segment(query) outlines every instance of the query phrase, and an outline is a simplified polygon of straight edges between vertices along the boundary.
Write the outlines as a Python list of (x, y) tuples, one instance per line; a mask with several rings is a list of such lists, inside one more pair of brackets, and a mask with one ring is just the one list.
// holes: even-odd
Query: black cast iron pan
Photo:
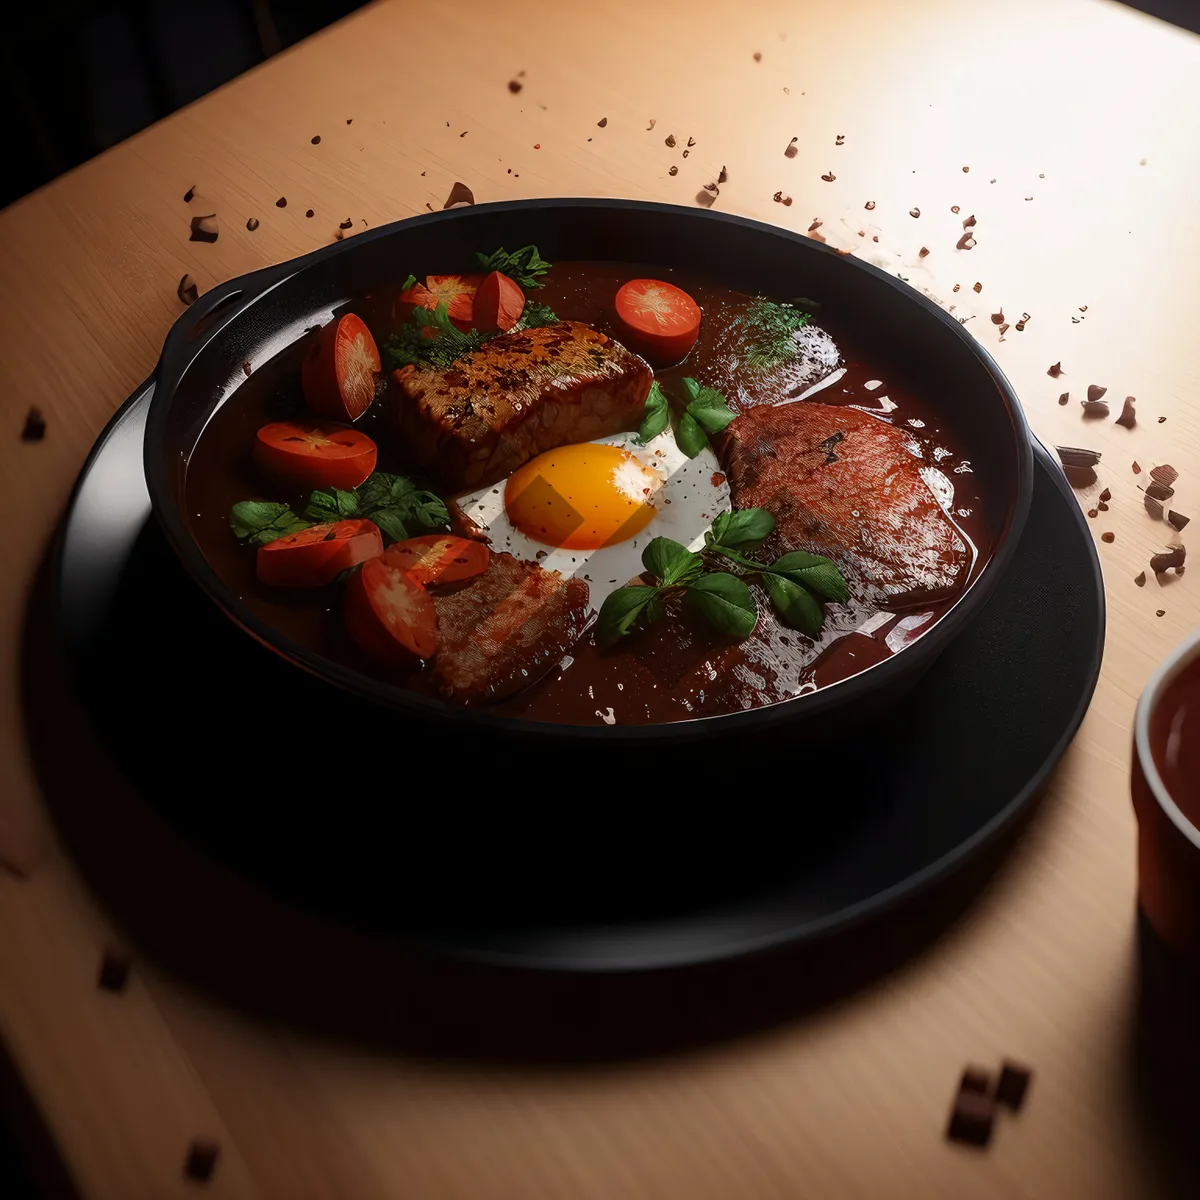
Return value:
[[(219, 286), (200, 299), (173, 327), (164, 345), (146, 430), (144, 464), (151, 500), (170, 547), (201, 588), (235, 622), (292, 663), (369, 702), (388, 706), (406, 717), (411, 735), (456, 728), (481, 740), (638, 746), (730, 736), (822, 737), (839, 727), (859, 723), (902, 695), (976, 616), (1009, 567), (1028, 513), (1034, 478), (1029, 433), (1014, 392), (990, 357), (956, 321), (909, 287), (871, 265), (843, 256), (802, 235), (726, 214), (631, 201), (577, 198), (483, 205), (405, 220)], [(219, 406), (235, 400), (244, 361), (264, 362), (356, 298), (396, 287), (407, 275), (469, 267), (478, 247), (536, 242), (548, 259), (640, 261), (695, 270), (738, 289), (780, 296), (811, 295), (829, 312), (853, 317), (878, 344), (881, 360), (903, 361), (935, 403), (954, 409), (946, 421), (959, 432), (1003, 522), (990, 560), (950, 612), (913, 646), (862, 674), (791, 701), (750, 711), (661, 725), (580, 727), (508, 718), (444, 703), (364, 676), (292, 640), (251, 612), (214, 572), (190, 532), (183, 507), (186, 464), (209, 418)]]

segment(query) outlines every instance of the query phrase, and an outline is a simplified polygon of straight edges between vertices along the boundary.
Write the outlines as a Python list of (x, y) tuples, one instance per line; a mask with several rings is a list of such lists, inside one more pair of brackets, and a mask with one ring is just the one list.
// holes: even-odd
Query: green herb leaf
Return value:
[(710, 532), (705, 539), (707, 546), (711, 548), (755, 548), (775, 529), (775, 519), (768, 510), (761, 508), (749, 508), (720, 514), (714, 522)]
[(745, 365), (752, 370), (768, 370), (793, 361), (796, 355), (795, 333), (807, 323), (808, 315), (804, 308), (793, 304), (777, 303), (760, 297), (749, 306), (744, 315), (733, 323), (738, 338), (747, 348), (745, 354)]
[(715, 434), (725, 428), (737, 415), (736, 411), (732, 410), (723, 394), (715, 389), (699, 384), (695, 379), (686, 377), (681, 380), (681, 384), (688, 398), (686, 411), (707, 434)]
[(653, 380), (647, 396), (642, 423), (639, 428), (638, 437), (639, 442), (644, 445), (665, 430), (670, 422), (670, 411), (668, 401), (657, 380)]
[(418, 281), (416, 276), (410, 273), (402, 285), (401, 291), (405, 292), (414, 287)]
[(247, 500), (233, 504), (230, 516), (231, 529), (238, 539), (257, 546), (264, 546), (279, 538), (308, 528), (310, 523), (296, 515), (288, 505), (275, 502)]
[(333, 488), (312, 491), (304, 513), (305, 517), (315, 523), (334, 522), (359, 516), (359, 502), (355, 492)]
[(476, 350), (488, 340), (490, 335), (474, 330), (464, 332), (456, 328), (450, 320), (446, 301), (441, 301), (434, 310), (418, 307), (414, 309), (410, 320), (388, 339), (383, 348), (397, 365), (427, 366), (436, 369), (446, 369), (463, 356)]
[(542, 286), (537, 277), (545, 274), (553, 265), (542, 258), (536, 246), (530, 245), (510, 253), (501, 248), (489, 255), (477, 253), (476, 258), (481, 268), (487, 272), (498, 271), (512, 279), (525, 288), (536, 288)]
[(849, 591), (845, 581), (836, 565), (829, 558), (800, 551), (796, 551), (785, 555), (775, 561), (769, 569), (772, 574), (783, 576), (828, 601), (842, 604), (849, 599)]
[(661, 581), (664, 587), (687, 581), (699, 575), (705, 566), (700, 555), (691, 551), (681, 544), (667, 537), (656, 537), (647, 544), (640, 559), (647, 571)]
[(769, 600), (775, 610), (787, 624), (812, 638), (819, 636), (824, 622), (824, 615), (821, 605), (807, 589), (789, 578), (774, 574), (764, 574), (763, 581)]
[(405, 477), (385, 472), (375, 472), (356, 490), (357, 514), (374, 522), (389, 539), (397, 541), (428, 531), (443, 531), (449, 528), (449, 513), (443, 501), (433, 493), (419, 488), (410, 480)]
[(685, 412), (678, 416), (675, 427), (675, 436), (678, 447), (688, 458), (694, 458), (702, 452), (708, 445), (708, 436), (692, 416)]
[(527, 301), (523, 310), (521, 317), (512, 332), (555, 324), (561, 319), (548, 305)]
[(597, 643), (602, 647), (609, 646), (630, 633), (640, 623), (653, 621), (661, 615), (662, 603), (658, 588), (644, 585), (621, 587), (607, 596), (597, 617), (596, 632)]
[(685, 602), (698, 611), (722, 634), (743, 639), (751, 634), (757, 625), (757, 611), (754, 599), (747, 585), (735, 575), (725, 572), (713, 572), (700, 577), (690, 584), (686, 593)]

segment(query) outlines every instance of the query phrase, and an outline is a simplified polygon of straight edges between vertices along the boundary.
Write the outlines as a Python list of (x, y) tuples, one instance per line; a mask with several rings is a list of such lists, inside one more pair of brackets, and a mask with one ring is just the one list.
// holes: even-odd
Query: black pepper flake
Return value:
[(97, 980), (98, 986), (104, 990), (117, 993), (123, 992), (127, 984), (132, 964), (130, 956), (126, 953), (113, 947), (106, 947), (103, 953)]
[(1086, 399), (1080, 402), (1085, 417), (1104, 417), (1109, 415), (1109, 407), (1106, 401)]
[(212, 243), (218, 240), (219, 230), (216, 214), (209, 214), (191, 218), (190, 225), (190, 241), (197, 242)]
[(252, 373), (252, 364), (248, 361), (244, 361), (242, 365), (244, 373), (248, 378)]
[(281, 196), (276, 202), (276, 207), (283, 209), (287, 206), (287, 202), (286, 197)]
[(962, 168), (962, 172), (964, 173), (968, 173), (970, 169), (969, 166), (963, 166)]
[(23, 441), (43, 441), (46, 431), (46, 421), (43, 413), (37, 406), (31, 406), (27, 412), (21, 436)]
[(685, 159), (690, 155), (690, 150), (684, 149), (681, 156)]
[(656, 118), (650, 118), (649, 123), (647, 127), (647, 131), (652, 131), (656, 124)]
[(914, 207), (908, 211), (911, 218), (919, 218), (921, 214), (919, 207)]
[(982, 283), (977, 281), (973, 285), (973, 291), (978, 294), (982, 292)]
[(347, 118), (345, 122), (347, 126), (348, 125), (352, 124), (353, 118)]
[(353, 220), (351, 218), (347, 218), (339, 223), (339, 228), (344, 230), (352, 228), (353, 224)]
[(1144, 587), (1147, 581), (1147, 577), (1146, 572), (1143, 571), (1134, 578), (1135, 585), (1139, 587), (1139, 588)]
[(1006, 322), (1000, 324), (999, 329), (999, 333), (1001, 337), (1009, 331), (1010, 325)]
[(522, 90), (523, 85), (519, 80), (513, 79), (508, 82), (508, 89), (511, 93), (516, 94)]
[(314, 210), (310, 208), (310, 209), (306, 210), (305, 214), (306, 218), (312, 218), (314, 215)]
[[(996, 1090), (996, 1102), (1005, 1106), (1014, 1112), (1019, 1111), (1024, 1104), (1033, 1074), (1032, 1069), (1011, 1059), (1004, 1059)], [(1103, 539), (1111, 542), (1112, 536), (1106, 534)]]
[(821, 175), (821, 179), (826, 182), (832, 182), (836, 180), (836, 175), (831, 171)]
[(1094, 467), (1101, 461), (1102, 453), (1094, 450), (1073, 447), (1057, 446), (1056, 451), (1064, 466), (1079, 467)]
[(185, 193), (183, 197), (183, 203), (191, 203), (195, 195), (196, 185), (192, 185)]
[(1115, 423), (1125, 428), (1132, 429), (1136, 424), (1135, 398), (1131, 396), (1127, 396), (1124, 401), (1122, 411)]
[(775, 202), (780, 203), (786, 206), (790, 206), (793, 202), (792, 197), (783, 195), (782, 191), (778, 191), (774, 194), (773, 198)]
[(687, 147), (694, 147), (696, 143), (695, 139), (689, 136), (687, 143)]
[(1002, 309), (997, 312), (992, 313), (990, 318), (993, 324), (999, 325), (1004, 323), (1005, 317)]
[(677, 165), (672, 165), (669, 169), (669, 175), (674, 176), (678, 174), (679, 169)]
[(876, 207), (876, 203), (873, 199), (865, 203), (864, 208), (869, 211), (873, 211)]
[(463, 130), (459, 135), (460, 139), (465, 137), (469, 131)]
[(946, 1133), (949, 1140), (983, 1148), (990, 1144), (995, 1120), (995, 1104), (989, 1096), (972, 1091), (960, 1091), (955, 1099)]
[(475, 201), (473, 191), (462, 182), (455, 182), (442, 209), (448, 209), (460, 205), (473, 205)]
[(198, 299), (198, 287), (190, 275), (185, 273), (181, 278), (177, 287), (177, 296), (181, 303), (189, 306)]
[(1064, 406), (1069, 402), (1069, 392), (1065, 392), (1059, 395), (1058, 404)]
[(1160, 610), (1156, 610), (1156, 617), (1160, 618), (1165, 615), (1166, 610), (1158, 609)]
[(311, 139), (311, 145), (318, 145), (321, 143), (321, 139), (320, 135), (314, 135)]
[(246, 229), (251, 232), (256, 231), (259, 227), (260, 222), (257, 218), (252, 217), (247, 220)]
[(960, 206), (954, 204), (951, 208), (951, 213), (958, 214), (960, 211)]
[(963, 230), (973, 228), (977, 224), (976, 217), (972, 215), (964, 219), (962, 223)]
[(1104, 532), (1101, 536), (1101, 540), (1106, 543), (1110, 544), (1115, 541), (1115, 533), (1109, 532)]
[(183, 1172), (188, 1179), (201, 1182), (211, 1180), (219, 1154), (219, 1144), (211, 1139), (196, 1139), (189, 1145)]
[(1087, 511), (1087, 516), (1091, 519), (1095, 519), (1098, 515), (1098, 511), (1096, 508), (1092, 508)]
[(1172, 509), (1167, 516), (1168, 522), (1178, 531), (1182, 531), (1190, 522), (1190, 518)]
[(974, 248), (976, 241), (969, 231), (963, 234), (956, 244), (956, 248), (962, 250), (969, 250)]
[(1156, 574), (1162, 574), (1169, 570), (1174, 569), (1178, 574), (1184, 567), (1186, 556), (1186, 548), (1182, 546), (1170, 547), (1166, 552), (1154, 555), (1150, 560), (1151, 570)]
[(840, 146), (844, 145), (845, 139), (844, 135), (838, 134), (835, 139), (835, 145)]
[(1159, 416), (1157, 420), (1160, 424), (1166, 422), (1167, 418), (1164, 416)]
[(1106, 503), (1111, 500), (1112, 496), (1111, 490), (1107, 487), (1105, 487), (1100, 494), (1098, 498), (1101, 503)]
[(665, 145), (670, 148), (674, 148), (677, 144), (676, 138), (673, 134), (669, 134), (665, 140)]
[(1087, 390), (1087, 397), (1089, 401), (1098, 401), (1107, 393), (1107, 388), (1099, 385), (1091, 384)]
[(1047, 370), (1047, 375), (1053, 378), (1059, 377), (1062, 373), (1061, 360), (1051, 365)]
[(918, 252), (919, 257), (923, 258), (929, 255), (930, 252), (928, 248), (924, 246), (921, 246)]
[[(814, 219), (808, 228), (808, 232), (812, 233), (819, 229), (823, 223), (820, 219)], [(777, 199), (779, 194), (777, 194)]]
[(959, 1092), (972, 1092), (982, 1094), (988, 1094), (991, 1090), (991, 1079), (990, 1074), (986, 1069), (976, 1065), (970, 1064), (963, 1070), (959, 1086)]
[(796, 157), (798, 153), (797, 145), (798, 141), (798, 137), (793, 137), (785, 148), (784, 154), (786, 158), (790, 159)]
[(608, 117), (602, 117), (597, 123), (597, 127), (601, 128), (605, 128), (608, 123)]
[(762, 58), (762, 53), (757, 51), (753, 53), (753, 58), (756, 63), (761, 62)]
[(726, 167), (723, 164), (719, 172), (717, 181), (719, 184), (727, 181), (728, 175)]

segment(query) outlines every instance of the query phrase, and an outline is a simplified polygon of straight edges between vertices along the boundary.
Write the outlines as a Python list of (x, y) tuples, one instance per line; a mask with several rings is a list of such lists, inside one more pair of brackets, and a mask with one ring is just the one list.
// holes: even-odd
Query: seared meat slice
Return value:
[(589, 585), (503, 553), (492, 556), (488, 570), (459, 591), (435, 596), (440, 644), (434, 663), (434, 676), (443, 694), (465, 704), (495, 702), (524, 688), (554, 668), (581, 637), (588, 619)]
[(497, 482), (541, 452), (569, 443), (590, 441), (639, 426), (652, 379), (651, 369), (642, 359), (587, 325), (566, 321), (494, 338), (444, 371), (406, 367), (394, 374), (403, 391), (397, 415), (400, 433), (412, 463), (454, 490), (469, 490)]
[(728, 425), (722, 452), (735, 508), (764, 507), (777, 518), (772, 547), (780, 552), (802, 550), (832, 557), (844, 574), (853, 594), (888, 607), (906, 607), (948, 596), (963, 586), (971, 562), (968, 543), (940, 506), (921, 474), (922, 462), (910, 451), (911, 434), (854, 408), (798, 402), (779, 406), (752, 408)]

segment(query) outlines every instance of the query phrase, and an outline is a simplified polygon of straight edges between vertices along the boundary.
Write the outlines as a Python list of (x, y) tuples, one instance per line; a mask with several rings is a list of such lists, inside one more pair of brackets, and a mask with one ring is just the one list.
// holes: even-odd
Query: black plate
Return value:
[(632, 774), (621, 752), (590, 756), (566, 749), (482, 760), (457, 738), (414, 744), (403, 719), (331, 690), (245, 638), (185, 576), (152, 520), (140, 462), (150, 383), (115, 415), (84, 469), (63, 529), (58, 566), (59, 614), (68, 660), (97, 731), (146, 800), (214, 856), (309, 908), (464, 959), (556, 970), (641, 970), (706, 962), (817, 939), (885, 911), (952, 870), (999, 834), (1031, 802), (1072, 738), (1086, 710), (1099, 672), (1104, 632), (1104, 599), (1098, 559), (1084, 520), (1057, 465), (1038, 447), (1034, 502), (1017, 557), (993, 599), (884, 724), (861, 727), (848, 741), (799, 752), (785, 741), (745, 756), (698, 747), (664, 753), (654, 772)]

